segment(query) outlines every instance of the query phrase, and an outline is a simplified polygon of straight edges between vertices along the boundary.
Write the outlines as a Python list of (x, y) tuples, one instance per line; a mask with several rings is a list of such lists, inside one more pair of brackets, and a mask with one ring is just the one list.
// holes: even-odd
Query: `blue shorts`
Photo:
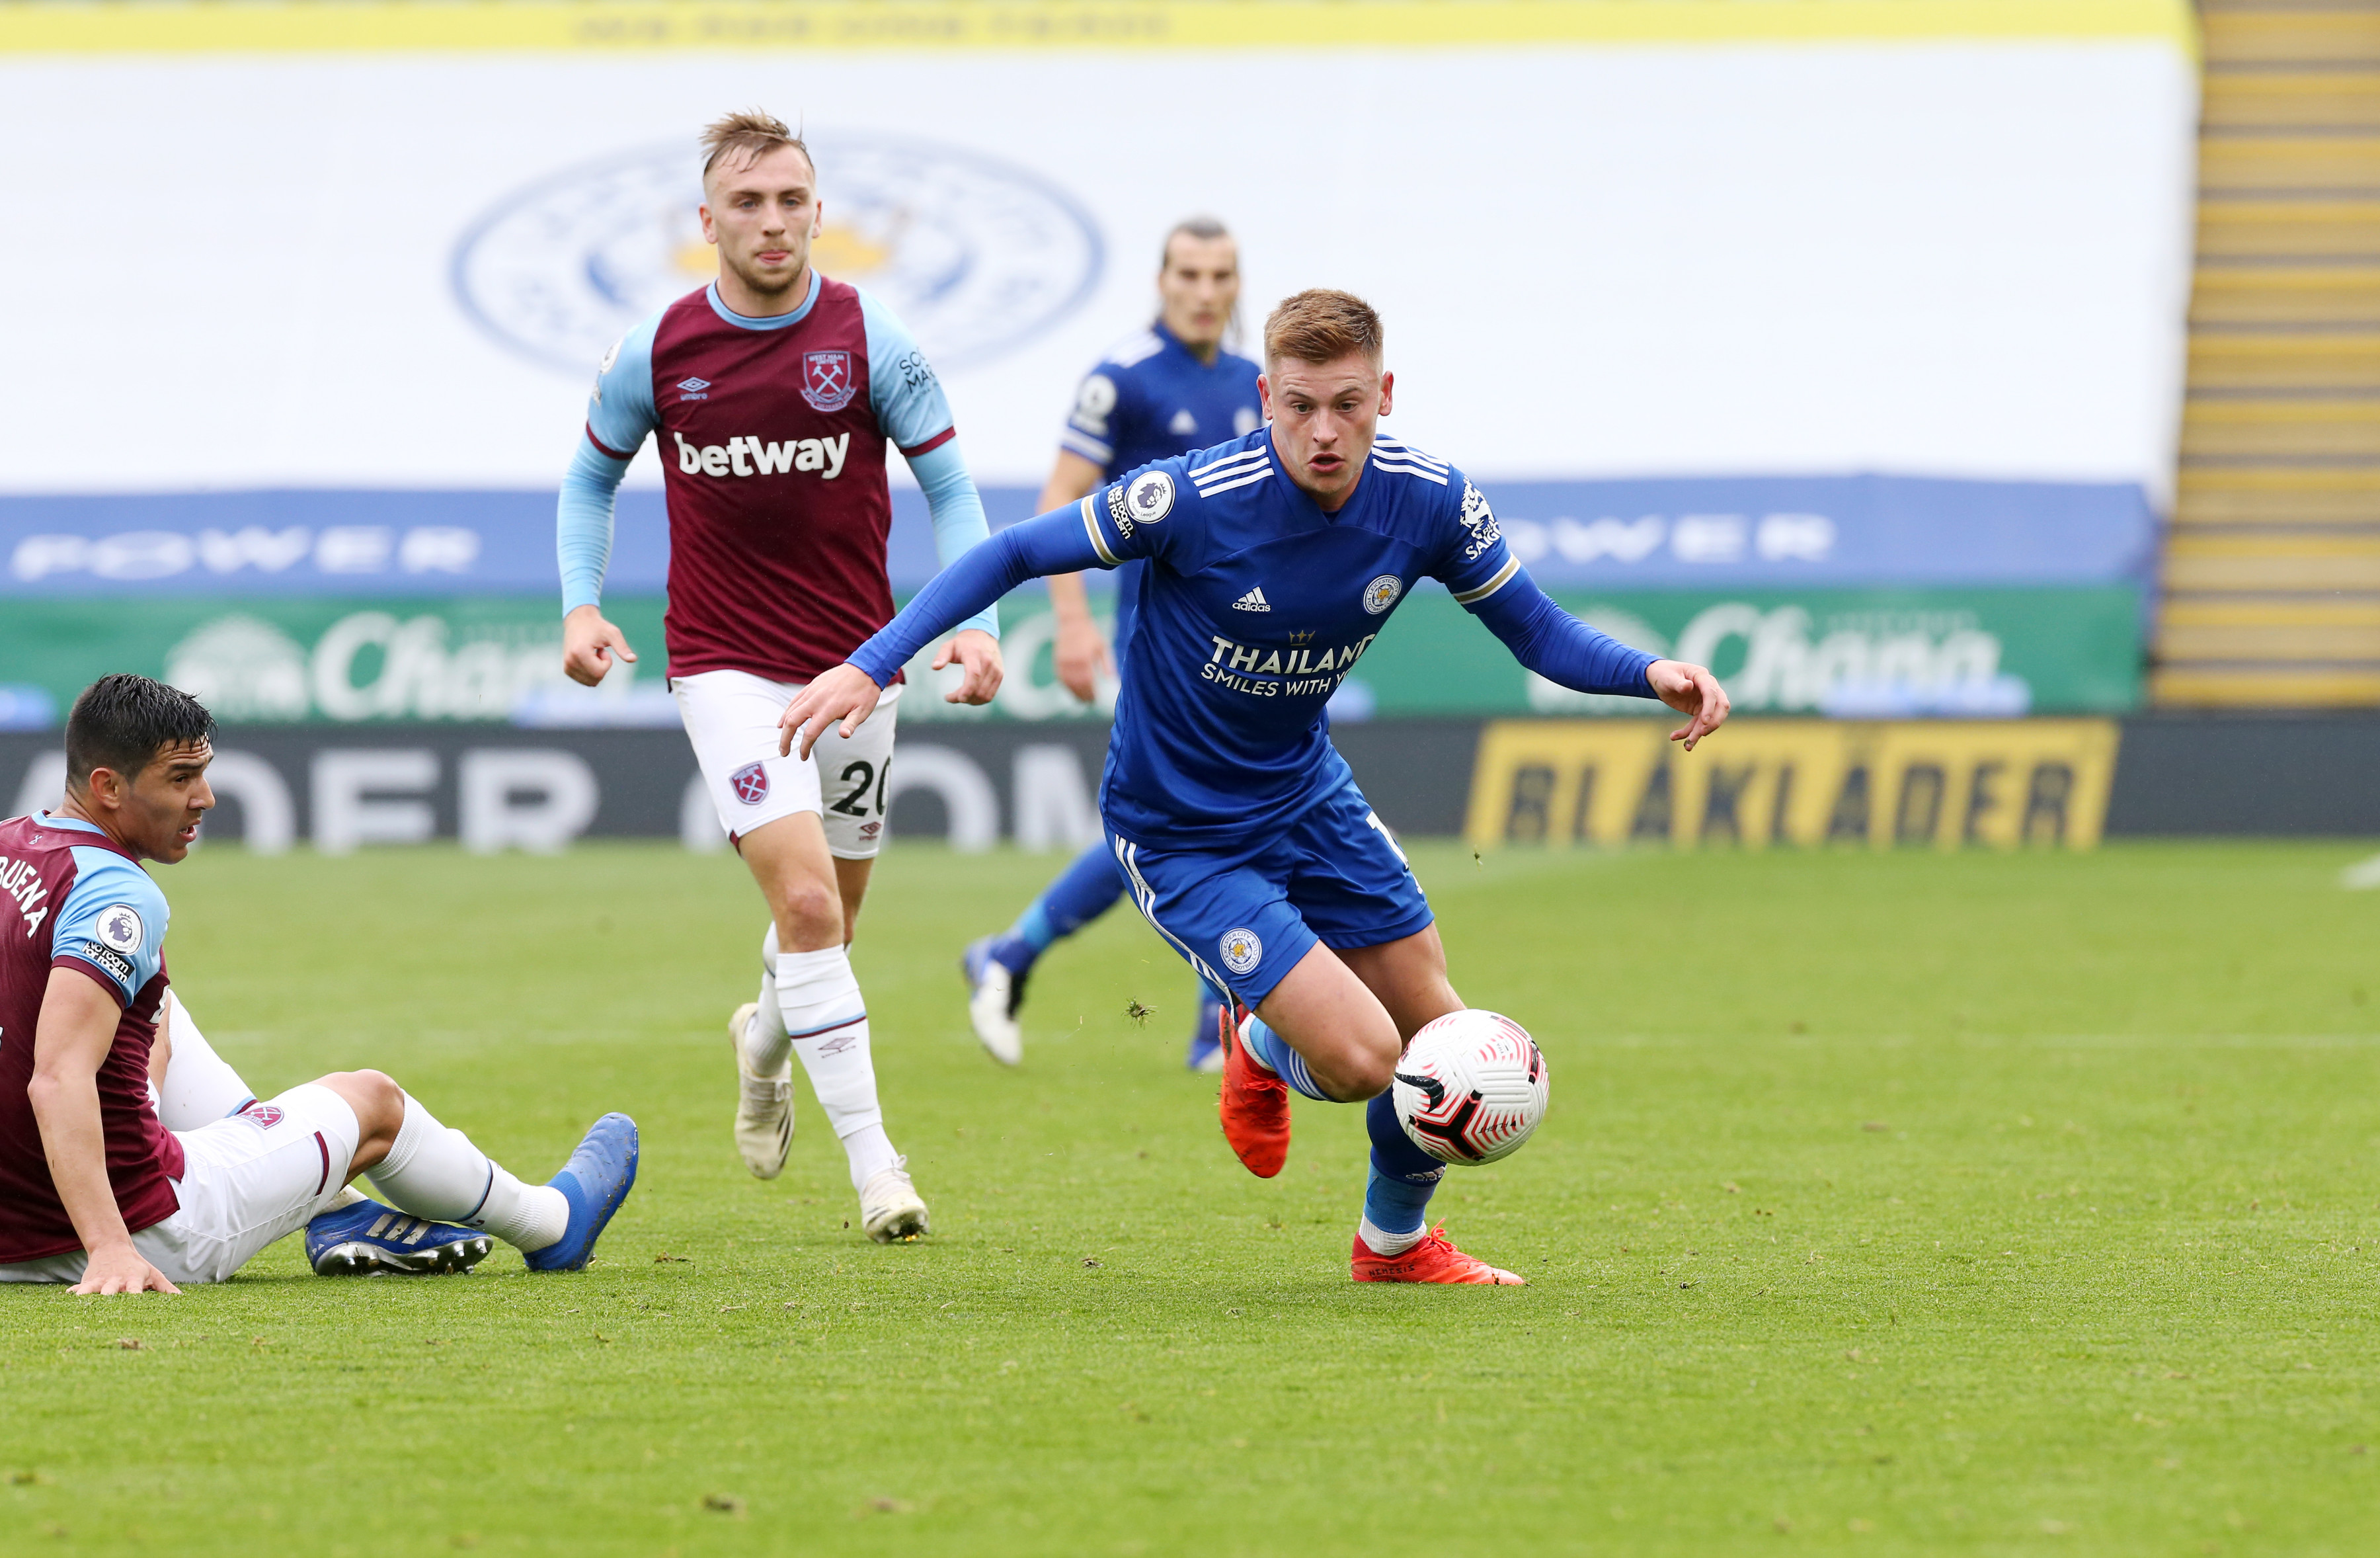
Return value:
[(1306, 812), (1281, 835), (1252, 851), (1244, 844), (1228, 856), (1195, 851), (1170, 851), (1107, 835), (1142, 914), (1203, 977), (1252, 1007), (1259, 1004), (1318, 942), (1335, 950), (1378, 945), (1418, 932), (1435, 919), (1402, 854), (1352, 780)]

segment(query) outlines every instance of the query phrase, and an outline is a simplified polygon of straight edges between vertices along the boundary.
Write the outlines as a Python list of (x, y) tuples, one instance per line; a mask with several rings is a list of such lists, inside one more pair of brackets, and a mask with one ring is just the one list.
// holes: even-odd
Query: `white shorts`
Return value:
[[(359, 1126), (349, 1104), (327, 1088), (310, 1082), (192, 1131), (176, 1133), (185, 1153), (184, 1175), (175, 1185), (180, 1206), (174, 1216), (131, 1235), (136, 1251), (176, 1285), (223, 1282), (270, 1244), (303, 1227), (343, 1190), (358, 1144)], [(0, 1282), (76, 1283), (82, 1279), (88, 1257), (80, 1250), (39, 1260), (0, 1266)]]
[(902, 683), (886, 688), (876, 710), (848, 741), (831, 726), (807, 759), (779, 755), (781, 714), (807, 683), (773, 681), (740, 671), (720, 670), (671, 678), (671, 688), (718, 815), (731, 840), (781, 818), (807, 810), (820, 815), (832, 855), (845, 859), (872, 859), (883, 842), (889, 795), (889, 775)]

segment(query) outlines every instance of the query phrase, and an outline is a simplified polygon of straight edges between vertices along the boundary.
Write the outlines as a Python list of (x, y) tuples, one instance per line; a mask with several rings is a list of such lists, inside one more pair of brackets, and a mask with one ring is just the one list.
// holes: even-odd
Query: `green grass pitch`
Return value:
[(1551, 1057), (1554, 1109), (1535, 1142), (1503, 1165), (1451, 1174), (1436, 1205), (1460, 1244), (1528, 1275), (1525, 1290), (1354, 1287), (1345, 1269), (1364, 1171), (1360, 1111), (1301, 1103), (1289, 1170), (1269, 1184), (1240, 1171), (1216, 1129), (1210, 1082), (1180, 1070), (1188, 976), (1126, 912), (1049, 957), (1030, 991), (1026, 1066), (1002, 1072), (967, 1038), (952, 960), (1048, 878), (1058, 858), (899, 846), (885, 858), (857, 949), (892, 1128), (935, 1213), (929, 1242), (879, 1248), (857, 1235), (842, 1162), (805, 1089), (787, 1175), (753, 1182), (733, 1152), (723, 1016), (755, 984), (758, 901), (733, 858), (603, 846), (549, 860), (417, 852), (261, 859), (218, 848), (167, 872), (176, 980), (220, 1049), (267, 1093), (332, 1068), (383, 1067), (525, 1175), (544, 1176), (596, 1113), (624, 1107), (644, 1126), (644, 1175), (586, 1275), (533, 1278), (504, 1249), (469, 1279), (318, 1281), (288, 1240), (225, 1287), (130, 1301), (0, 1290), (0, 1552), (42, 1552), (1100, 1553), (2369, 1552), (2380, 1542), (2380, 894), (2342, 891), (2338, 872), (2368, 846), (2128, 845), (2092, 855), (1490, 855), (1435, 844), (1416, 850), (1464, 996), (1524, 1020)]

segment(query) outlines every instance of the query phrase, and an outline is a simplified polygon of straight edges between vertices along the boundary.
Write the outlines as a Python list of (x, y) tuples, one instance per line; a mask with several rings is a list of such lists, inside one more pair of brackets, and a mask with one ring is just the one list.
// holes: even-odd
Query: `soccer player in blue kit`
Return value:
[[(1236, 245), (1223, 225), (1212, 217), (1192, 217), (1174, 225), (1162, 245), (1158, 285), (1161, 313), (1153, 326), (1124, 342), (1084, 379), (1060, 440), (1061, 448), (1038, 505), (1044, 512), (1064, 507), (1144, 464), (1203, 447), (1226, 432), (1245, 436), (1259, 425), (1258, 364), (1222, 348), (1235, 312), (1241, 280)], [(1027, 977), (1042, 952), (1102, 915), (1122, 896), (1126, 880), (1104, 842), (1092, 845), (1038, 895), (1006, 932), (972, 943), (962, 958), (972, 1026), (988, 1052), (1005, 1065), (1023, 1058), (1018, 1015)], [(1047, 580), (1057, 626), (1054, 660), (1060, 681), (1086, 703), (1094, 696), (1096, 676), (1111, 665), (1078, 575), (1062, 573)], [(1186, 1060), (1193, 1070), (1220, 1070), (1223, 1058), (1217, 1036), (1220, 993), (1205, 986)], [(1135, 558), (1115, 569), (1115, 661), (1125, 656), (1146, 565)]]
[(1576, 690), (1657, 698), (1689, 716), (1673, 736), (1690, 749), (1728, 717), (1728, 698), (1708, 670), (1633, 651), (1560, 610), (1511, 555), (1487, 499), (1458, 471), (1377, 431), (1393, 398), (1378, 314), (1349, 293), (1308, 290), (1276, 307), (1264, 330), (1266, 428), (1233, 442), (1148, 466), (1075, 505), (1009, 528), (949, 567), (845, 663), (820, 676), (785, 710), (783, 740), (807, 748), (837, 724), (846, 736), (867, 718), (896, 671), (929, 639), (1033, 576), (1149, 559), (1099, 799), (1110, 844), (1146, 917), (1203, 976), (1233, 992), (1220, 1109), (1225, 1137), (1252, 1173), (1278, 1175), (1289, 1144), (1289, 1089), (1320, 1101), (1366, 1101), (1371, 1171), (1350, 1266), (1357, 1281), (1519, 1284), (1522, 1278), (1459, 1251), (1425, 1215), (1443, 1167), (1403, 1135), (1388, 1091), (1403, 1044), (1426, 1024), (1463, 1005), (1451, 985), (1432, 914), (1404, 858), (1329, 741), (1324, 704), (1416, 579), (1435, 577), (1536, 673)]

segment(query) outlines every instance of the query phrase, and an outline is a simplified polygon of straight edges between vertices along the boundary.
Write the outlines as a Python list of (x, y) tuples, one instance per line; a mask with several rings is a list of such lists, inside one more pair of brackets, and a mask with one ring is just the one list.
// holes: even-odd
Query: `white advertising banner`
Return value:
[(759, 105), (804, 126), (817, 149), (828, 226), (819, 262), (892, 303), (943, 373), (970, 463), (987, 483), (1038, 481), (1078, 376), (1151, 314), (1159, 238), (1181, 216), (1212, 212), (1242, 237), (1249, 335), (1273, 299), (1309, 285), (1358, 290), (1386, 316), (1401, 434), (1483, 476), (1517, 480), (1856, 472), (2169, 487), (2183, 367), (2197, 78), (2186, 46), (2141, 36), (1516, 43), (1449, 51), (1371, 46), (602, 53), (0, 54), (0, 291), (11, 371), (0, 376), (0, 495), (256, 490), (551, 488), (572, 451), (593, 365), (627, 326), (712, 274), (695, 218), (699, 127), (725, 110)]

